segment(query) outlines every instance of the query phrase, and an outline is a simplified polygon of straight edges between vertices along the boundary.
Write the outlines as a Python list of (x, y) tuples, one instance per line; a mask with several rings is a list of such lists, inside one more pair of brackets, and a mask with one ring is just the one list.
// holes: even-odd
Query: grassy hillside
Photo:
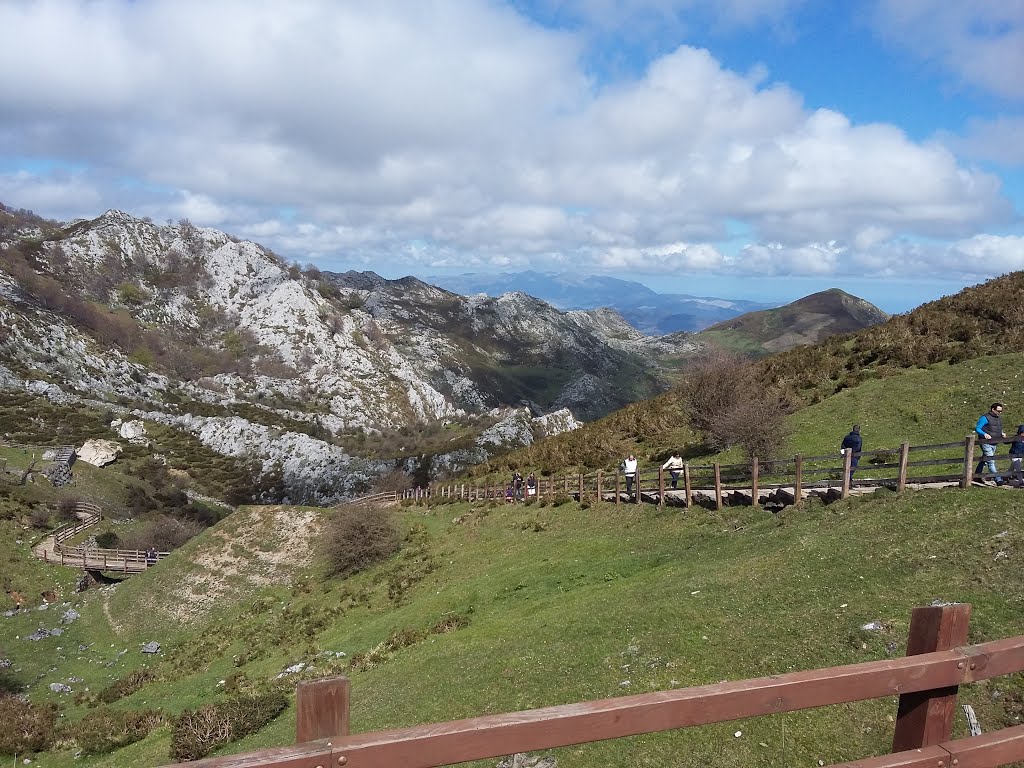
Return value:
[[(291, 692), (296, 679), (343, 672), (353, 678), (353, 728), (362, 731), (902, 655), (910, 609), (939, 599), (973, 603), (972, 642), (1023, 632), (1021, 528), (1014, 493), (992, 489), (894, 494), (824, 506), (812, 504), (777, 515), (747, 509), (715, 515), (630, 507), (453, 505), (404, 509), (399, 518), (406, 535), (401, 555), (371, 571), (343, 581), (323, 580), (315, 564), (280, 586), (265, 586), (238, 602), (223, 600), (198, 623), (146, 629), (147, 617), (160, 601), (178, 601), (167, 585), (194, 578), (188, 552), (118, 586), (113, 596), (98, 591), (74, 597), (71, 603), (83, 616), (60, 637), (30, 643), (23, 638), (38, 627), (56, 625), (58, 608), (3, 619), (0, 655), (13, 660), (11, 675), (38, 701), (58, 701), (68, 724), (90, 712), (88, 695), (51, 694), (48, 684), (80, 677), (74, 691), (96, 693), (147, 665), (152, 679), (107, 708), (159, 707), (170, 713), (226, 697), (224, 691), (282, 685)], [(685, 753), (696, 763), (732, 766), (827, 763), (887, 751), (896, 704), (886, 700), (560, 750), (560, 766), (667, 765)], [(1007, 678), (966, 688), (962, 700), (974, 705), (986, 730), (1014, 721), (1023, 692), (1019, 679)], [(45, 765), (113, 766), (166, 761), (170, 730), (164, 725), (140, 743), (105, 757), (74, 758), (73, 744), (45, 756)], [(230, 752), (292, 742), (295, 716), (291, 709), (258, 733), (230, 746)], [(221, 531), (227, 521), (203, 535), (206, 547), (245, 556)], [(281, 670), (302, 661), (311, 665), (301, 674), (273, 682)], [(159, 657), (142, 656), (139, 646), (150, 639), (164, 644)], [(883, 624), (878, 632), (860, 628), (873, 620)]]
[(719, 323), (697, 334), (697, 340), (735, 350), (740, 353), (759, 356), (788, 349), (798, 345), (813, 344), (834, 334), (847, 334), (886, 320), (888, 315), (869, 303), (838, 289), (829, 289), (800, 299), (782, 307), (748, 313)]
[[(1024, 353), (1008, 353), (950, 364), (946, 362), (905, 370), (884, 378), (875, 378), (794, 411), (786, 420), (792, 433), (778, 441), (778, 456), (829, 454), (838, 450), (839, 443), (854, 423), (861, 424), (865, 450), (897, 447), (905, 439), (916, 445), (961, 441), (993, 400), (1006, 402), (1005, 425), (1024, 423)], [(685, 402), (678, 389), (651, 400), (633, 404), (606, 418), (507, 455), (478, 468), (478, 474), (502, 477), (512, 469), (543, 469), (593, 472), (597, 468), (612, 470), (626, 453), (635, 452), (642, 468), (657, 468), (675, 448), (687, 458), (696, 463), (743, 461), (739, 448), (722, 453), (704, 451), (701, 438), (686, 425)]]

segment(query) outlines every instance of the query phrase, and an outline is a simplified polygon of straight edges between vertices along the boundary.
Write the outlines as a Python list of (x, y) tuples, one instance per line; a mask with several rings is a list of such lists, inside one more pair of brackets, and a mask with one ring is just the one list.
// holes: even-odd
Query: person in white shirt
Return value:
[(620, 464), (625, 475), (626, 491), (628, 497), (632, 497), (632, 492), (633, 482), (637, 472), (638, 462), (632, 453)]
[(674, 452), (668, 460), (662, 465), (662, 469), (670, 471), (671, 477), (671, 487), (676, 490), (678, 486), (678, 479), (684, 466), (684, 462), (678, 452)]

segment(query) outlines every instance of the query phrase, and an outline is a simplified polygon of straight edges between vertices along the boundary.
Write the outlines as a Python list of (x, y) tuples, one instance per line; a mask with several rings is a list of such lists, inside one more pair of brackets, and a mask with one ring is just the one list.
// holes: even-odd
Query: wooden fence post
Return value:
[(905, 489), (907, 479), (909, 458), (909, 451), (910, 447), (909, 442), (903, 442), (900, 447), (899, 474), (897, 484), (897, 491), (902, 493)]
[(972, 483), (973, 475), (974, 453), (975, 449), (976, 433), (970, 433), (965, 439), (964, 463), (963, 474), (961, 481), (961, 488), (967, 489), (971, 487)]
[(659, 467), (658, 478), (658, 490), (659, 500), (658, 502), (659, 506), (664, 506), (665, 500), (665, 488), (664, 469)]
[(296, 690), (296, 743), (303, 743), (322, 739), (339, 738), (349, 735), (350, 705), (350, 680), (344, 676), (299, 683)]
[(723, 508), (723, 503), (721, 479), (720, 463), (713, 463), (716, 505), (716, 509), (720, 512)]
[(635, 503), (640, 505), (641, 501), (641, 471), (638, 467), (634, 474), (635, 488)]
[(603, 478), (603, 474), (602, 470), (598, 469), (597, 471), (596, 490), (596, 500), (601, 502), (603, 494), (602, 482)]
[(802, 455), (798, 454), (794, 457), (795, 463), (795, 474), (794, 497), (794, 504), (799, 504), (802, 500)]
[(584, 498), (584, 473), (580, 472), (578, 480), (578, 485), (579, 501), (582, 502)]
[(685, 463), (683, 468), (684, 478), (684, 507), (688, 509), (691, 505), (691, 488), (692, 490), (691, 481), (690, 467), (688, 463)]
[[(892, 749), (894, 753), (938, 744), (950, 738), (955, 710), (958, 685), (904, 694), (900, 696)], [(908, 656), (954, 648), (966, 642), (971, 608), (966, 602), (936, 606), (913, 608), (909, 630), (907, 652)]]
[(841, 498), (844, 499), (849, 498), (851, 482), (850, 474), (852, 466), (852, 448), (847, 448), (843, 450), (843, 472)]
[(615, 481), (615, 503), (617, 506), (620, 502), (620, 473), (616, 470)]
[(759, 490), (758, 486), (759, 476), (759, 462), (756, 456), (752, 458), (751, 477), (751, 499), (752, 497), (751, 505), (755, 507), (759, 505)]

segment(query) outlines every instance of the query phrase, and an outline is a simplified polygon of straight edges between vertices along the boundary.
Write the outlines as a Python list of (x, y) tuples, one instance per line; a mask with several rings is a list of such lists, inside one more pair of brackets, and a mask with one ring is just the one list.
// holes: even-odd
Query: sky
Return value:
[(334, 271), (372, 269), (385, 276), (536, 270), (612, 275), (645, 283), (656, 290), (781, 303), (834, 285), (896, 312), (1024, 266), (1024, 0), (374, 0), (0, 0), (0, 202), (56, 219), (93, 218), (111, 207), (160, 222), (184, 219), (262, 243), (292, 261)]

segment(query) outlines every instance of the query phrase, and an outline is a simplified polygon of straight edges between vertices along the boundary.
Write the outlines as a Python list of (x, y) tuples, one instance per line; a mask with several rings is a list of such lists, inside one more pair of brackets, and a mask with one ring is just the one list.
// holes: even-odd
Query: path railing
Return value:
[(913, 609), (906, 657), (594, 701), (349, 736), (350, 681), (338, 678), (299, 684), (296, 697), (297, 745), (187, 763), (192, 768), (393, 768), (432, 768), (475, 760), (740, 719), (899, 695), (891, 754), (840, 764), (846, 768), (946, 768), (992, 768), (1024, 759), (1024, 724), (966, 739), (950, 740), (959, 686), (1024, 670), (1024, 635), (965, 647), (970, 611), (967, 603)]
[[(684, 464), (673, 481), (673, 471), (661, 469), (639, 469), (627, 494), (627, 478), (621, 470), (571, 474), (537, 473), (534, 494), (524, 487), (518, 493), (503, 482), (449, 483), (366, 497), (359, 501), (447, 499), (456, 500), (492, 500), (553, 499), (561, 494), (579, 500), (610, 501), (616, 503), (648, 503), (688, 507), (697, 504), (713, 504), (718, 510), (729, 504), (769, 504), (784, 506), (814, 495), (830, 500), (887, 487), (901, 492), (908, 487), (970, 486), (975, 478), (990, 479), (994, 474), (985, 469), (976, 474), (977, 464), (987, 457), (979, 455), (980, 444), (1011, 444), (1015, 438), (980, 439), (971, 433), (963, 441), (913, 446), (906, 442), (897, 447), (854, 452), (848, 449), (825, 455), (784, 458), (738, 464)], [(1004, 454), (993, 459), (1007, 470), (995, 473), (1009, 477), (1009, 457)]]
[(82, 545), (66, 546), (65, 542), (87, 529), (97, 524), (102, 518), (102, 510), (98, 505), (87, 502), (77, 502), (74, 510), (80, 520), (60, 527), (51, 534), (53, 541), (53, 553), (44, 547), (40, 549), (40, 556), (45, 562), (93, 570), (114, 570), (128, 573), (142, 571), (157, 560), (169, 556), (170, 552), (158, 552), (153, 556), (148, 556), (146, 551), (92, 547)]

